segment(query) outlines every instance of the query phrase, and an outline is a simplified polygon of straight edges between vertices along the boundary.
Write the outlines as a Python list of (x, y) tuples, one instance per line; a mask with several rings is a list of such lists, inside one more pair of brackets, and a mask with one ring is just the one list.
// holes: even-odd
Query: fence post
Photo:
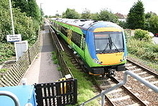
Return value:
[(57, 82), (56, 85), (56, 93), (57, 97), (56, 95), (57, 99), (57, 102), (58, 106), (61, 106), (62, 102), (61, 104), (61, 95), (60, 97), (61, 92), (61, 88), (60, 83)]
[(28, 59), (30, 65), (31, 63), (31, 58), (30, 53), (30, 49), (28, 49)]

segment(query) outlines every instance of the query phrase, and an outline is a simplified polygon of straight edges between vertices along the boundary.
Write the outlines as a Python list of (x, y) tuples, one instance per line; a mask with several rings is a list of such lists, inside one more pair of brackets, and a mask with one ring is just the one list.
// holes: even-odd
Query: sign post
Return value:
[(7, 42), (18, 42), (22, 40), (21, 38), (21, 34), (16, 34), (14, 35), (7, 35)]
[(18, 60), (24, 53), (25, 52), (28, 50), (28, 42), (26, 41), (22, 41), (21, 34), (16, 34), (12, 35), (7, 35), (7, 42), (14, 42), (15, 51), (16, 55), (16, 61), (18, 61)]

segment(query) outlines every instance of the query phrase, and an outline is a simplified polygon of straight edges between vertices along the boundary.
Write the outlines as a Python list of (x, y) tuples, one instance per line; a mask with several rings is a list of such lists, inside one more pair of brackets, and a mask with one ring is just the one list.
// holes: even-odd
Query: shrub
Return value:
[(128, 40), (128, 45), (127, 43), (128, 51), (129, 53), (145, 60), (147, 60), (151, 62), (158, 63), (158, 45), (156, 44), (155, 44), (148, 42), (141, 41), (131, 38), (132, 39)]
[(149, 34), (149, 32), (144, 30), (138, 29), (136, 29), (134, 34), (134, 38), (138, 40), (141, 40), (151, 42), (152, 41), (151, 37), (152, 38)]

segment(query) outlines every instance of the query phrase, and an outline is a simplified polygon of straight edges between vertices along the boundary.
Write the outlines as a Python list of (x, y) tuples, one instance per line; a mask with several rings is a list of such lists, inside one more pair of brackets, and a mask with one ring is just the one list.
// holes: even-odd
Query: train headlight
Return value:
[(93, 59), (93, 63), (94, 62), (98, 64), (102, 64), (103, 63), (96, 59)]

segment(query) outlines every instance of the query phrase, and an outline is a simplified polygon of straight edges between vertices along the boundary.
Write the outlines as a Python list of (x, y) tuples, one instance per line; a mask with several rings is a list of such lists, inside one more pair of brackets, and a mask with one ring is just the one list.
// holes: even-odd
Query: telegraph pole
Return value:
[(15, 35), (14, 23), (13, 18), (12, 7), (11, 0), (9, 0), (10, 13), (12, 26), (12, 35)]

